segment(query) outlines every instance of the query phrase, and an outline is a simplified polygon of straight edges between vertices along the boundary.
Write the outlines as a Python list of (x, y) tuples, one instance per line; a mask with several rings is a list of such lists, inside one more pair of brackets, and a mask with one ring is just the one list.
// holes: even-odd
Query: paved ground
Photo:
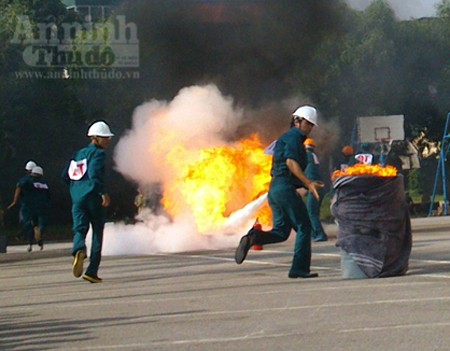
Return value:
[[(313, 270), (320, 273), (320, 278), (306, 280), (288, 279), (287, 274), (292, 254), (292, 242), (267, 247), (262, 251), (252, 251), (242, 266), (234, 264), (233, 250), (162, 255), (104, 258), (101, 269), (104, 284), (92, 284), (73, 278), (71, 272), (70, 244), (48, 244), (43, 252), (25, 253), (25, 247), (8, 247), (8, 254), (0, 254), (0, 350), (212, 350), (340, 350), (344, 351), (399, 350), (450, 350), (450, 217), (413, 219), (414, 245), (407, 276), (385, 279), (343, 280), (340, 275), (338, 250), (334, 245), (334, 238), (329, 242), (313, 244)], [(336, 236), (336, 227), (331, 225), (327, 229), (331, 236)]]

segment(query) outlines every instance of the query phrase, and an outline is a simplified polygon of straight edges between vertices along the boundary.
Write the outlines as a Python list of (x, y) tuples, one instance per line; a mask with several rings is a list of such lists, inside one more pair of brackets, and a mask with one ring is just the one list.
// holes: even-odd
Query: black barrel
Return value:
[[(411, 224), (408, 207), (405, 198), (403, 176), (399, 174), (395, 177), (357, 176), (347, 176), (336, 179), (333, 184), (335, 192), (331, 208), (332, 212), (338, 223), (338, 237), (337, 244), (341, 249), (346, 257), (350, 257), (361, 271), (369, 278), (395, 276), (405, 274), (408, 268), (408, 264), (412, 246), (412, 239)], [(343, 266), (343, 277), (351, 278), (345, 270)]]

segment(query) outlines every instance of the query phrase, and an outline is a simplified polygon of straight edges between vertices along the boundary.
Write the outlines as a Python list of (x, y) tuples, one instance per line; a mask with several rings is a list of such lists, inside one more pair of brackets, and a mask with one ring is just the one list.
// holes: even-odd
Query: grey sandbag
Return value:
[(338, 239), (336, 245), (349, 254), (361, 270), (370, 278), (402, 275), (406, 273), (412, 246), (412, 236), (409, 212), (404, 193), (403, 176), (398, 174), (396, 177), (355, 176), (347, 176), (336, 179), (333, 184), (335, 191), (332, 207), (332, 212), (338, 223)]

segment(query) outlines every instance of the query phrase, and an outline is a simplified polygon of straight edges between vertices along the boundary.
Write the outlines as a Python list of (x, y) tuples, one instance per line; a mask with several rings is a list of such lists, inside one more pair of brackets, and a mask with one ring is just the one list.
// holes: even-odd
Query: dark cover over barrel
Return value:
[(347, 176), (336, 179), (333, 183), (335, 193), (331, 207), (333, 213), (339, 225), (337, 245), (347, 252), (364, 273), (370, 278), (402, 275), (406, 273), (412, 246), (412, 237), (411, 224), (408, 207), (406, 203), (402, 175), (394, 177), (358, 176)]

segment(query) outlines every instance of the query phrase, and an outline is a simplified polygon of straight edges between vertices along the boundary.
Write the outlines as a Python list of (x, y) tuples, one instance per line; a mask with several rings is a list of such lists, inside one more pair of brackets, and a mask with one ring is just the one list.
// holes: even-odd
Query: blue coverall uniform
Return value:
[[(327, 191), (323, 188), (319, 188), (318, 192), (320, 199), (318, 200), (309, 192), (307, 196), (307, 204), (306, 204), (310, 219), (312, 228), (311, 237), (313, 241), (324, 241), (329, 240), (323, 228), (320, 218), (320, 209), (323, 198)], [(306, 148), (306, 152), (307, 156), (308, 164), (305, 170), (305, 174), (308, 179), (318, 181), (323, 181), (319, 160), (317, 156), (311, 148)]]
[[(19, 222), (22, 224), (24, 224), (23, 213), (24, 207), (26, 206), (27, 200), (26, 198), (27, 196), (26, 192), (21, 191), (24, 190), (21, 188), (20, 200), (19, 215)], [(16, 185), (16, 187), (20, 187), (26, 182), (28, 181), (26, 180), (32, 176), (29, 174), (27, 174), (21, 177)]]
[(303, 143), (307, 136), (300, 130), (296, 128), (291, 128), (277, 140), (274, 150), (271, 174), (272, 178), (268, 195), (268, 199), (273, 215), (273, 226), (272, 230), (265, 232), (260, 231), (256, 232), (254, 240), (254, 245), (261, 245), (282, 242), (288, 239), (292, 229), (296, 230), (296, 236), (293, 261), (289, 274), (297, 275), (305, 275), (310, 273), (311, 251), (311, 226), (307, 209), (300, 195), (297, 193), (296, 188), (304, 186), (298, 178), (293, 175), (287, 166), (286, 162), (288, 158), (297, 161), (303, 171), (307, 165), (307, 158)]
[(106, 194), (104, 178), (105, 159), (106, 155), (103, 149), (91, 143), (86, 147), (78, 151), (73, 155), (71, 163), (69, 163), (63, 173), (63, 177), (70, 185), (70, 192), (72, 203), (73, 230), (74, 234), (72, 253), (73, 257), (80, 250), (86, 251), (85, 239), (89, 228), (90, 223), (92, 226), (92, 242), (90, 256), (90, 263), (85, 273), (90, 276), (97, 276), (100, 263), (103, 238), (103, 232), (106, 215), (106, 211), (102, 204), (102, 195)]
[(38, 243), (42, 246), (42, 236), (45, 231), (48, 219), (49, 203), (50, 198), (49, 187), (47, 183), (43, 178), (26, 175), (19, 180), (18, 185), (21, 189), (21, 198), (20, 196), (21, 205), (20, 209), (23, 223), (29, 245), (32, 245), (34, 241), (34, 226), (38, 226), (41, 233), (41, 237)]

